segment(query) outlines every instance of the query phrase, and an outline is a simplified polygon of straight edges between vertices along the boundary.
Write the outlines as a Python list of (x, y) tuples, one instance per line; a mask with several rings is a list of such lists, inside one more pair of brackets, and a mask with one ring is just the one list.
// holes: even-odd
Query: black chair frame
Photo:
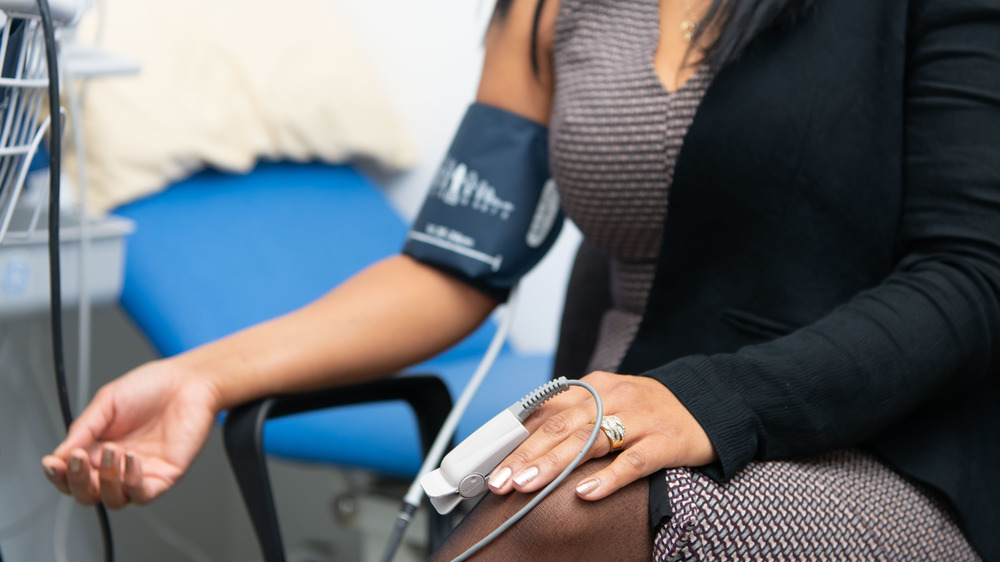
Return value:
[[(450, 393), (442, 381), (434, 375), (416, 375), (381, 380), (307, 393), (272, 396), (237, 407), (229, 412), (224, 423), (224, 442), (229, 461), (250, 516), (265, 562), (285, 562), (286, 560), (263, 444), (263, 431), (266, 420), (294, 414), (345, 405), (396, 400), (406, 400), (416, 415), (424, 456), (429, 451), (452, 406)], [(429, 509), (428, 541), (431, 551), (440, 545), (451, 529), (451, 516), (440, 516), (435, 510)], [(394, 521), (386, 521), (386, 527), (390, 529)]]

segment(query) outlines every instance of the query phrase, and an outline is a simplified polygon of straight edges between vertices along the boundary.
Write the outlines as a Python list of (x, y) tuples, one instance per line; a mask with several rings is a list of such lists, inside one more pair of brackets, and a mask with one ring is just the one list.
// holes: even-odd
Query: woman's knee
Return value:
[[(480, 559), (516, 559), (520, 558), (562, 560), (614, 559), (619, 560), (650, 560), (652, 537), (647, 518), (648, 484), (642, 480), (602, 500), (594, 502), (580, 499), (575, 492), (575, 484), (606, 464), (611, 459), (601, 459), (584, 464), (520, 520), (481, 551)], [(493, 496), (485, 498), (456, 530), (443, 551), (444, 559), (456, 556), (499, 526), (532, 499), (530, 495), (515, 494), (501, 497)]]

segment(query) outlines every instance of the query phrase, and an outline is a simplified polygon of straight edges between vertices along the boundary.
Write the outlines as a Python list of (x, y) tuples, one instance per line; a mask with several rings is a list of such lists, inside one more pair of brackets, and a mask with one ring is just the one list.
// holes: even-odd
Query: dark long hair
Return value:
[[(701, 58), (696, 62), (702, 62), (718, 69), (736, 60), (753, 40), (762, 34), (775, 28), (792, 24), (812, 5), (814, 0), (714, 0), (692, 39), (693, 45), (709, 27), (718, 26), (719, 34), (705, 50)], [(532, 38), (532, 53), (537, 53), (537, 30), (542, 9), (545, 0), (539, 0), (535, 10)], [(513, 0), (497, 0), (494, 11), (494, 18), (500, 20), (506, 17)], [(537, 59), (533, 56), (532, 64), (537, 73)]]

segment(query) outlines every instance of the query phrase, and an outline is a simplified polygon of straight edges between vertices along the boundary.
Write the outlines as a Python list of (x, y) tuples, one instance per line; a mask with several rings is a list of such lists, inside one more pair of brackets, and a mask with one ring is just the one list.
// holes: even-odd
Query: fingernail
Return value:
[(126, 472), (132, 472), (134, 469), (134, 454), (130, 453), (125, 455), (125, 468)]
[(102, 455), (101, 464), (102, 468), (112, 468), (114, 459), (114, 452), (111, 448), (106, 448), (102, 451)]
[(586, 480), (582, 482), (577, 486), (576, 491), (579, 495), (586, 495), (592, 492), (598, 488), (600, 484), (599, 480), (595, 478), (591, 478)]
[(490, 478), (489, 485), (491, 488), (498, 489), (502, 488), (507, 482), (511, 475), (512, 470), (508, 467), (504, 467)]
[(51, 467), (43, 464), (43, 470), (47, 477), (51, 478), (55, 478), (56, 474), (55, 470)]
[(71, 456), (69, 460), (68, 467), (71, 472), (78, 472), (82, 467), (82, 462), (80, 458), (76, 456)]
[(539, 473), (539, 469), (536, 467), (530, 467), (518, 473), (514, 478), (514, 482), (520, 486), (524, 486), (536, 477)]

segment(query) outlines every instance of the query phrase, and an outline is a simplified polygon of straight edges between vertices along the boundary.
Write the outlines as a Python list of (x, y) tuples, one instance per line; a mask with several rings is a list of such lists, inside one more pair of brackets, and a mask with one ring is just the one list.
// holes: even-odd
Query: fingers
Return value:
[(98, 502), (99, 490), (96, 471), (92, 471), (88, 453), (82, 449), (74, 449), (67, 452), (65, 459), (54, 455), (48, 455), (42, 459), (43, 472), (51, 484), (62, 494), (74, 497), (78, 502), (84, 505), (92, 505)]
[[(506, 459), (490, 478), (489, 483), (494, 492), (503, 494), (515, 490), (522, 492), (532, 492), (542, 488), (557, 477), (584, 449), (595, 428), (591, 423), (593, 412), (587, 413), (585, 408), (562, 411), (546, 421), (537, 431)], [(607, 454), (610, 449), (610, 442), (600, 433), (583, 459), (593, 458)]]
[(576, 489), (577, 494), (580, 498), (593, 501), (606, 497), (631, 483), (656, 471), (658, 467), (652, 460), (653, 456), (647, 453), (650, 449), (648, 444), (649, 440), (643, 440), (625, 449), (615, 456), (611, 464), (594, 473), (577, 484)]
[(101, 450), (98, 466), (94, 467), (87, 452), (82, 449), (74, 449), (69, 452), (67, 462), (52, 454), (42, 459), (43, 472), (52, 485), (63, 494), (72, 496), (81, 505), (89, 506), (100, 502), (110, 509), (120, 509), (132, 503), (144, 505), (150, 501), (144, 487), (142, 468), (138, 459), (133, 453), (126, 453), (113, 444), (106, 444)]
[[(537, 491), (555, 479), (573, 461), (590, 437), (595, 425), (589, 423), (569, 434), (565, 439), (549, 449), (529, 447), (525, 452), (515, 451), (491, 477), (489, 483), (494, 492), (502, 494), (515, 490), (527, 493)], [(624, 450), (608, 458), (613, 459), (608, 465), (576, 484), (576, 492), (580, 498), (593, 501), (606, 497), (631, 483), (656, 471), (662, 463), (655, 451), (666, 448), (656, 446), (657, 437), (631, 438), (626, 433)], [(584, 459), (603, 457), (611, 453), (611, 439), (600, 429), (597, 438)], [(626, 416), (620, 415), (623, 425), (630, 426)]]
[(75, 449), (70, 452), (67, 463), (68, 469), (66, 478), (70, 493), (76, 501), (82, 505), (88, 506), (96, 504), (99, 498), (99, 488), (97, 480), (97, 473), (91, 465), (87, 452), (81, 449)]
[(100, 500), (108, 509), (120, 509), (126, 506), (129, 500), (125, 490), (122, 475), (123, 454), (118, 448), (107, 444), (102, 450), (100, 467), (98, 471), (100, 488)]
[(154, 498), (145, 485), (143, 471), (140, 459), (134, 453), (127, 453), (125, 457), (124, 484), (126, 493), (133, 503), (137, 505), (146, 505)]
[[(540, 489), (556, 478), (576, 457), (585, 446), (594, 428), (590, 422), (594, 420), (595, 404), (589, 392), (580, 388), (572, 388), (546, 403), (528, 419), (525, 425), (532, 433), (493, 473), (488, 483), (494, 493), (505, 494), (515, 490), (522, 492), (532, 492)], [(594, 446), (589, 450), (584, 459), (605, 455), (610, 448), (599, 434)]]
[(65, 495), (71, 495), (66, 476), (68, 467), (63, 459), (52, 455), (48, 455), (42, 459), (42, 465), (44, 474), (51, 484), (61, 493)]

